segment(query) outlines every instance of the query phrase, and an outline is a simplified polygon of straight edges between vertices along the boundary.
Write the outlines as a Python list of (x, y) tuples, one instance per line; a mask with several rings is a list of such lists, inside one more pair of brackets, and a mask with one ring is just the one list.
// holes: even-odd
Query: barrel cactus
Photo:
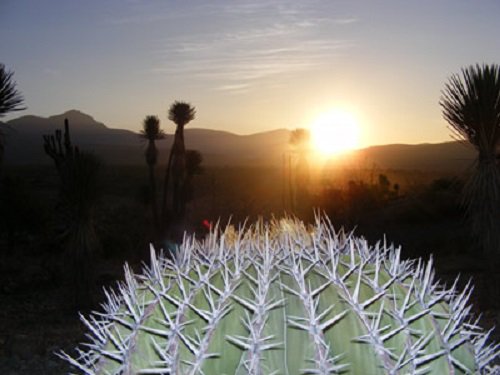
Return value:
[(493, 374), (500, 370), (494, 365), (499, 353), (499, 345), (488, 342), (489, 333), (482, 330), (471, 316), (468, 300), (473, 287), (469, 284), (459, 293), (456, 283), (447, 289), (435, 280), (432, 261), (402, 260), (399, 248), (380, 243), (370, 247), (365, 240), (343, 231), (335, 231), (326, 218), (320, 218), (310, 227), (294, 219), (277, 220), (267, 223), (260, 222), (239, 231), (214, 231), (204, 239), (186, 238), (173, 261), (151, 251), (151, 261), (140, 276), (134, 274), (125, 266), (125, 280), (116, 291), (108, 291), (104, 311), (82, 318), (89, 331), (89, 342), (72, 356), (60, 353), (78, 373), (90, 374), (361, 374)]

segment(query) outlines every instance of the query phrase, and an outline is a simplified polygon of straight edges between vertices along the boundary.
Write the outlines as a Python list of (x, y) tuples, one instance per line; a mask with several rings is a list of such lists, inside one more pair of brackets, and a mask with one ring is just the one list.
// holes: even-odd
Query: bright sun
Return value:
[(310, 130), (311, 134), (311, 140), (313, 148), (323, 155), (330, 156), (348, 151), (358, 147), (359, 143), (359, 127), (358, 122), (351, 112), (336, 109), (321, 115), (312, 123)]

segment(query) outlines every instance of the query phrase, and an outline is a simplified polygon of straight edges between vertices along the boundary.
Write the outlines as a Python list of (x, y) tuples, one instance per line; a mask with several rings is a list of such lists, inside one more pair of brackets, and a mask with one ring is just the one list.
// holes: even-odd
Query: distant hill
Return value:
[[(71, 110), (62, 114), (46, 118), (30, 115), (17, 118), (6, 122), (3, 127), (3, 131), (6, 137), (5, 164), (48, 164), (53, 161), (43, 152), (43, 135), (48, 134), (53, 135), (56, 129), (63, 129), (65, 117), (69, 120), (72, 139), (74, 144), (79, 145), (83, 149), (96, 152), (109, 164), (121, 163), (128, 164), (129, 152), (134, 150), (140, 153), (141, 144), (137, 135), (131, 131), (119, 129), (110, 129), (103, 124), (94, 120), (91, 116), (76, 110)], [(139, 163), (140, 156), (135, 160), (130, 160), (132, 164)]]
[[(43, 151), (43, 134), (54, 134), (55, 129), (62, 129), (65, 117), (69, 120), (72, 139), (74, 144), (79, 145), (82, 149), (94, 152), (101, 157), (107, 165), (144, 165), (145, 141), (139, 137), (138, 133), (121, 129), (112, 129), (88, 115), (76, 110), (71, 110), (61, 114), (46, 118), (35, 116), (23, 116), (0, 124), (0, 130), (6, 135), (5, 164), (15, 165), (38, 164), (50, 164), (51, 160)], [(186, 148), (199, 150), (203, 156), (205, 165), (215, 166), (277, 166), (281, 164), (283, 154), (289, 150), (290, 130), (281, 129), (249, 135), (238, 135), (228, 132), (208, 129), (192, 128), (188, 126), (185, 130)], [(369, 147), (354, 152), (351, 158), (366, 166), (376, 165), (380, 168), (405, 169), (414, 169), (455, 172), (463, 170), (473, 161), (474, 151), (458, 142), (447, 142), (436, 144), (404, 145), (389, 145)], [(160, 152), (160, 163), (165, 163), (173, 138), (173, 134), (168, 134), (165, 140), (157, 142)], [(170, 132), (174, 129), (173, 125), (166, 127)]]
[(457, 172), (463, 171), (473, 164), (475, 152), (471, 145), (456, 141), (432, 144), (419, 144), (415, 145), (399, 144), (376, 146), (369, 147), (358, 151), (358, 159), (363, 160), (367, 163), (371, 162), (382, 168), (414, 170)]

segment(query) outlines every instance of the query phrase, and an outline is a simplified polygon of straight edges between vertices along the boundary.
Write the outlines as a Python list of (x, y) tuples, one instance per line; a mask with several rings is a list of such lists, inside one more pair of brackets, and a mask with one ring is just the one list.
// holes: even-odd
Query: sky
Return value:
[(145, 115), (158, 115), (166, 132), (173, 132), (174, 126), (167, 118), (168, 106), (176, 100), (188, 101), (196, 107), (197, 115), (190, 127), (218, 129), (240, 134), (248, 134), (275, 129), (309, 127), (317, 117), (334, 108), (352, 112), (360, 125), (361, 146), (396, 143), (419, 143), (449, 141), (451, 132), (443, 119), (439, 105), (441, 91), (448, 78), (465, 66), (477, 63), (500, 63), (500, 0), (250, 0), (44, 0), (0, 0), (0, 62), (13, 71), (18, 89), (23, 93), (28, 110), (5, 116), (6, 120), (26, 114), (49, 116), (77, 108), (111, 127), (139, 131)]

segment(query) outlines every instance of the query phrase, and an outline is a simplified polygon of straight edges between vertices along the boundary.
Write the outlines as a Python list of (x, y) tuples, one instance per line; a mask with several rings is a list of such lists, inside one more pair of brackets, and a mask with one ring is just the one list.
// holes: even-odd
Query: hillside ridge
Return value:
[[(82, 148), (94, 152), (108, 164), (115, 165), (142, 165), (144, 161), (145, 140), (140, 137), (140, 126), (136, 132), (126, 129), (110, 128), (80, 110), (72, 109), (61, 114), (45, 117), (26, 115), (1, 123), (0, 128), (5, 135), (6, 142), (5, 153), (5, 163), (15, 165), (38, 164), (48, 164), (52, 161), (44, 154), (42, 135), (51, 134), (57, 129), (62, 129), (65, 117), (69, 120), (73, 142)], [(291, 130), (281, 128), (245, 135), (236, 134), (228, 131), (194, 127), (185, 127), (185, 140), (187, 149), (196, 149), (202, 153), (205, 165), (218, 166), (281, 166), (284, 155), (289, 154), (290, 150), (289, 142)], [(474, 150), (457, 141), (438, 143), (374, 145), (351, 152), (350, 160), (367, 165), (373, 165), (385, 169), (418, 169), (454, 172), (463, 170), (474, 160)], [(159, 164), (166, 162), (166, 150), (169, 149), (173, 138), (173, 127), (169, 127), (172, 133), (167, 133), (165, 140), (156, 142), (160, 153)]]

